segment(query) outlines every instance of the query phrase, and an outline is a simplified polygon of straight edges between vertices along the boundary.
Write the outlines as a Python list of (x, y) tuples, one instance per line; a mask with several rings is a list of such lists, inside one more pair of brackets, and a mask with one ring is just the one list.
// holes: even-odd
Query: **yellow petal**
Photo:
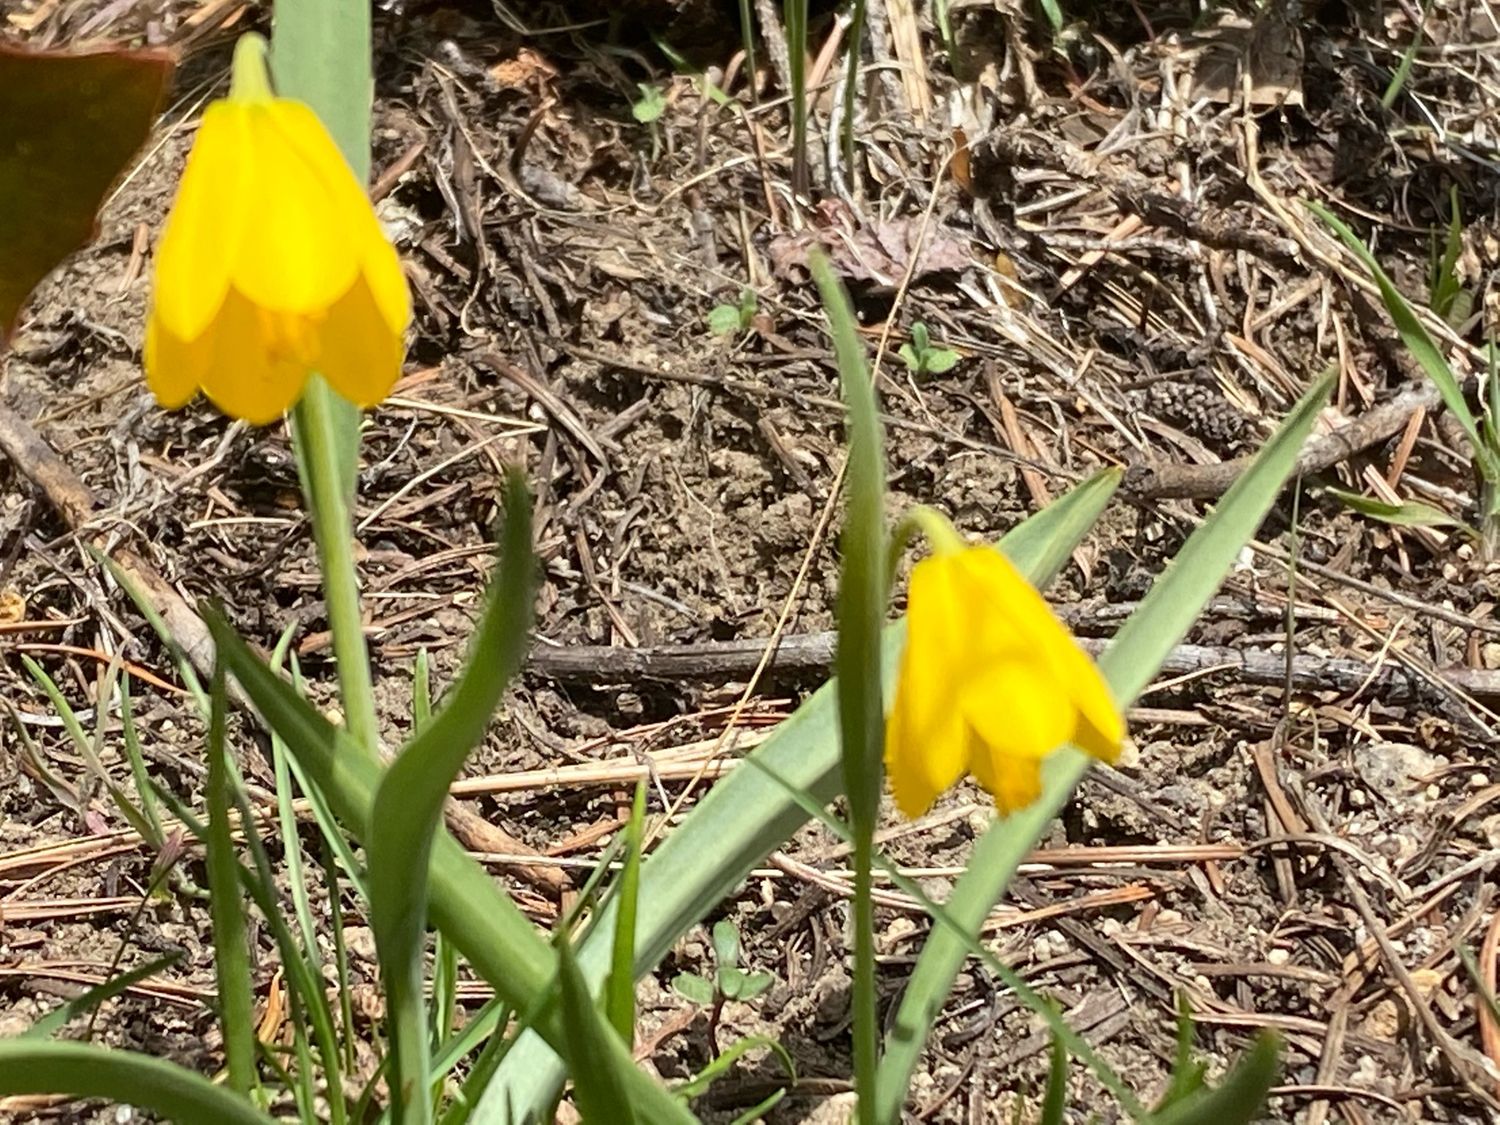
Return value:
[(1007, 756), (999, 754), (986, 754), (976, 751), (974, 758), (974, 773), (976, 779), (994, 799), (997, 807), (1002, 814), (1010, 814), (1029, 806), (1041, 795), (1040, 759)]
[(389, 331), (399, 339), (403, 336), (412, 316), (410, 293), (400, 259), (395, 249), (386, 238), (372, 212), (372, 222), (366, 236), (366, 245), (362, 268), (363, 278)]
[(954, 557), (955, 583), (961, 590), (960, 596), (969, 608), (976, 660), (991, 660), (1025, 650), (1035, 658), (1050, 659), (1048, 652), (1060, 639), (1071, 642), (1071, 638), (1040, 594), (1002, 553), (988, 546), (975, 546)]
[(1072, 739), (1077, 746), (1096, 758), (1112, 764), (1117, 760), (1126, 732), (1126, 726), (1108, 686), (1092, 661), (1074, 645), (1077, 660), (1068, 659), (1073, 668), (1067, 679), (1072, 700), (1078, 714), (1077, 728)]
[(352, 289), (334, 306), (321, 330), (322, 351), (316, 367), (342, 397), (360, 406), (373, 406), (384, 399), (399, 376), (404, 352), (401, 330), (391, 327), (365, 278), (360, 278)]
[(208, 107), (189, 155), (178, 193), (155, 251), (153, 307), (164, 328), (179, 340), (196, 340), (203, 334), (224, 300), (228, 289), (230, 265), (254, 211), (244, 205), (250, 157), (247, 153), (248, 138), (242, 113), (221, 101)]
[[(961, 704), (964, 716), (989, 754), (1018, 758), (1040, 759), (1064, 746), (1074, 736), (1078, 715), (1064, 685), (1049, 677), (1044, 666), (1022, 658), (996, 663), (963, 690)], [(986, 752), (976, 748), (974, 756), (976, 763)]]
[(315, 339), (315, 329), (296, 317), (265, 312), (235, 290), (231, 290), (205, 339), (210, 356), (201, 387), (222, 412), (258, 425), (276, 420), (290, 408), (300, 396), (309, 371), (306, 353), (300, 351)]
[(963, 630), (963, 607), (954, 600), (948, 559), (935, 556), (918, 562), (911, 574), (906, 642), (886, 734), (886, 761), (894, 796), (902, 811), (911, 818), (922, 814), (940, 793), (954, 784), (968, 767), (968, 736), (957, 703), (958, 672), (953, 661), (955, 636)]
[(188, 342), (180, 339), (168, 330), (154, 310), (148, 316), (143, 354), (146, 381), (159, 404), (166, 409), (175, 409), (189, 402), (197, 392), (209, 359), (209, 351), (203, 340)]
[(982, 652), (975, 659), (983, 665), (1021, 653), (1042, 668), (1050, 670), (1050, 678), (1062, 686), (1078, 716), (1077, 730), (1068, 737), (1083, 749), (1104, 761), (1115, 761), (1125, 734), (1124, 722), (1108, 688), (1095, 665), (1037, 591), (1003, 555), (987, 547), (976, 547), (959, 556), (963, 563), (959, 579), (971, 604), (989, 606), (982, 614), (976, 610), (976, 643)]
[(244, 116), (248, 147), (255, 163), (237, 195), (223, 199), (224, 210), (254, 214), (256, 229), (239, 244), (230, 268), (231, 284), (253, 304), (264, 309), (308, 315), (324, 314), (352, 287), (360, 272), (365, 245), (359, 234), (370, 207), (342, 155), (309, 107), (284, 98), (266, 102), (232, 103), (234, 110)]

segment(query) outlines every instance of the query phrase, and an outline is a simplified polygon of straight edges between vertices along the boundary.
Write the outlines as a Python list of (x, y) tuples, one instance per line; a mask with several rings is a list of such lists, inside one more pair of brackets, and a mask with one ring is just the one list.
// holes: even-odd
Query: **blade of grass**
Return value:
[(160, 851), (164, 845), (165, 837), (157, 807), (154, 793), (145, 764), (144, 755), (135, 721), (129, 673), (121, 675), (119, 690), (123, 739), (130, 765), (140, 811), (151, 833), (143, 837), (155, 850)]
[[(429, 877), (431, 918), (454, 942), (472, 966), (504, 998), (519, 1010), (529, 1011), (554, 995), (555, 955), (528, 920), (485, 870), (443, 830), (434, 841)], [(293, 760), (302, 762), (311, 784), (323, 792), (336, 815), (357, 839), (367, 833), (381, 767), (356, 751), (347, 734), (331, 724), (257, 657), (214, 608), (205, 606), (199, 608), (223, 660), (264, 719), (281, 735)], [(610, 1035), (614, 1063), (619, 1065), (642, 1116), (656, 1125), (691, 1122), (694, 1118), (657, 1083), (632, 1065), (625, 1047)], [(536, 1026), (550, 1045), (569, 1058), (573, 1053), (554, 1006), (546, 1006)]]
[[(31, 656), (22, 653), (22, 664), (43, 689), (69, 736), (95, 778), (104, 788), (116, 809), (136, 833), (149, 843), (152, 839), (152, 825), (141, 810), (137, 809), (124, 789), (114, 780), (103, 766), (99, 756), (100, 744), (106, 725), (101, 717), (96, 723), (94, 739), (88, 736), (74, 710), (49, 674)], [(113, 694), (114, 675), (107, 671), (100, 684), (99, 697), (101, 711), (106, 711)]]
[(631, 817), (625, 831), (625, 857), (615, 893), (619, 904), (614, 929), (610, 974), (604, 990), (606, 1012), (610, 1023), (625, 1044), (633, 1049), (636, 1008), (635, 995), (634, 948), (646, 801), (646, 785), (644, 779), (637, 784), (633, 800)]
[(449, 788), (472, 749), (481, 741), (508, 682), (522, 661), (532, 620), (534, 585), (530, 504), (523, 477), (513, 470), (507, 476), (501, 556), (485, 610), (462, 675), (436, 715), (418, 731), (387, 768), (374, 797), (370, 832), (366, 838), (372, 922), (385, 986), (392, 1057), (392, 1088), (396, 1122), (430, 1122), (428, 1024), (424, 1009), (422, 953), (426, 928), (428, 867)]
[[(809, 813), (760, 771), (742, 767), (716, 783), (644, 863), (636, 944), (636, 975), (651, 969), (665, 956), (679, 935), (702, 918), (772, 852), (806, 823)], [(1012, 530), (999, 546), (1034, 584), (1045, 586), (1055, 577), (1104, 510), (1119, 483), (1120, 473), (1111, 470), (1096, 475)], [(825, 684), (749, 756), (823, 802), (838, 792), (841, 765), (837, 729), (836, 684)], [(509, 1053), (483, 1105), (511, 1106), (520, 1119), (543, 1116), (561, 1089), (565, 1074), (562, 1064), (537, 1037), (528, 1035)], [(593, 933), (579, 947), (580, 970), (592, 981), (601, 981), (608, 966), (608, 947)], [(882, 646), (887, 684), (894, 673), (905, 626), (887, 627)], [(613, 906), (605, 905), (595, 931), (612, 932)]]
[[(238, 865), (241, 885), (262, 914), (276, 944), (297, 1019), (298, 1034), (304, 1036), (302, 1015), (309, 1023), (323, 1063), (321, 1071), (326, 1090), (329, 1125), (342, 1125), (347, 1120), (339, 1042), (315, 945), (300, 944), (282, 914), (276, 878), (260, 837), (253, 831), (247, 831), (244, 838), (254, 867)], [(236, 784), (232, 790), (242, 825), (253, 825), (255, 820), (242, 786)]]
[[(210, 893), (219, 1010), (230, 1089), (247, 1097), (256, 1084), (254, 1000), (243, 900), (239, 888), (239, 865), (235, 856), (229, 812), (233, 782), (225, 734), (227, 700), (223, 664), (216, 666), (211, 692), (211, 714), (208, 745), (206, 866)], [(253, 820), (245, 822), (250, 832)]]
[[(606, 1059), (607, 1038), (613, 1034), (607, 1022), (600, 1020), (589, 988), (579, 972), (572, 948), (564, 936), (557, 944), (561, 990), (561, 1015), (565, 1032), (576, 1051), (586, 1058)], [(633, 1125), (638, 1119), (630, 1099), (615, 1068), (608, 1065), (586, 1065), (572, 1070), (574, 1097), (583, 1125)]]
[[(1116, 700), (1124, 706), (1136, 698), (1202, 610), (1278, 495), (1333, 385), (1333, 373), (1322, 376), (1290, 413), (1251, 466), (1194, 533), (1103, 654), (1098, 664)], [(975, 933), (1009, 882), (1021, 860), (1068, 799), (1091, 759), (1071, 748), (1053, 755), (1044, 768), (1044, 793), (1031, 807), (996, 822), (976, 844), (964, 873), (954, 887), (946, 908), (967, 933)], [(966, 945), (945, 928), (934, 930), (919, 957), (887, 1040), (879, 1084), (879, 1121), (897, 1121), (918, 1058), (967, 953)]]
[[(853, 936), (855, 952), (851, 999), (857, 1115), (861, 1125), (873, 1125), (879, 1048), (872, 884), (873, 839), (880, 808), (884, 730), (882, 639), (887, 606), (884, 448), (874, 388), (848, 297), (823, 254), (815, 254), (810, 263), (830, 325), (848, 418), (846, 506), (840, 541), (842, 560), (837, 609), (838, 629), (835, 669), (837, 678), (843, 787), (854, 832)], [(848, 107), (852, 119), (852, 89)]]
[(1377, 286), (1398, 334), (1409, 351), (1436, 386), (1446, 407), (1460, 424), (1474, 448), (1474, 454), (1483, 478), (1492, 482), (1500, 480), (1500, 467), (1493, 452), (1484, 443), (1478, 424), (1465, 399), (1462, 388), (1448, 361), (1414, 311), (1369, 250), (1342, 221), (1320, 204), (1307, 201), (1306, 206), (1333, 230), (1370, 273)]
[(1218, 1087), (1203, 1090), (1150, 1118), (1150, 1125), (1246, 1125), (1261, 1118), (1260, 1112), (1279, 1071), (1280, 1039), (1274, 1032), (1262, 1032), (1256, 1038), (1250, 1050)]
[(177, 1064), (143, 1054), (72, 1042), (39, 1042), (19, 1039), (0, 1041), (0, 1095), (28, 1095), (51, 1094), (101, 1098), (147, 1110), (180, 1123), (213, 1122), (217, 1125), (275, 1125), (274, 1121), (238, 1095)]
[(783, 18), (788, 51), (789, 78), (792, 88), (789, 92), (792, 124), (792, 188), (795, 195), (805, 196), (810, 188), (807, 156), (808, 92), (806, 86), (809, 0), (783, 0)]

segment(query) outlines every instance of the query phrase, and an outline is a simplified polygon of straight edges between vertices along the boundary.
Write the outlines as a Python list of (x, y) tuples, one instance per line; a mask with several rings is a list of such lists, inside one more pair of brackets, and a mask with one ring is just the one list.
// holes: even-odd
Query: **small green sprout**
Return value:
[(749, 330), (758, 311), (758, 302), (754, 292), (747, 288), (742, 291), (738, 304), (718, 304), (707, 314), (707, 323), (710, 331), (716, 335), (728, 335), (741, 333)]
[(673, 979), (673, 988), (687, 999), (705, 1006), (712, 1006), (716, 1012), (726, 1000), (748, 1001), (767, 991), (775, 978), (764, 972), (746, 972), (740, 968), (740, 935), (734, 923), (722, 919), (714, 925), (712, 933), (715, 952), (715, 973), (712, 981), (696, 973), (684, 972)]
[(661, 87), (645, 83), (637, 83), (640, 96), (632, 105), (632, 115), (639, 123), (649, 125), (656, 123), (662, 116), (665, 111), (667, 103), (665, 93)]
[(909, 370), (918, 375), (940, 375), (952, 369), (960, 358), (957, 352), (947, 348), (933, 346), (925, 323), (918, 321), (912, 324), (910, 342), (903, 344), (898, 354)]

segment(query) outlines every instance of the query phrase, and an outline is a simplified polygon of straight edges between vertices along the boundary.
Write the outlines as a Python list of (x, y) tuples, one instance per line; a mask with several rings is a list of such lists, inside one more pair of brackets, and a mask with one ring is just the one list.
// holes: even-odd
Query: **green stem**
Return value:
[(365, 642), (347, 491), (342, 487), (346, 474), (340, 459), (335, 415), (335, 392), (319, 377), (313, 377), (293, 414), (294, 431), (305, 470), (303, 484), (319, 551), (325, 598), (347, 730), (359, 746), (373, 757), (379, 753), (379, 732), (367, 647)]
[(879, 1036), (872, 886), (873, 840), (869, 832), (856, 827), (854, 859), (853, 927), (854, 931), (853, 1020), (853, 1046), (858, 1125), (877, 1125), (877, 1074), (879, 1062)]

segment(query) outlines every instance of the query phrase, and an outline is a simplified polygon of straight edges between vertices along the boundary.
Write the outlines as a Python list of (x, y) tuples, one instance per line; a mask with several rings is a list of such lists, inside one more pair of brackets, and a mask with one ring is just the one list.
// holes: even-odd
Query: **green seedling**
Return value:
[(765, 992), (773, 982), (771, 974), (763, 972), (746, 972), (739, 967), (741, 948), (740, 935), (736, 926), (727, 919), (714, 924), (712, 933), (715, 956), (715, 970), (712, 980), (693, 972), (680, 973), (673, 981), (673, 989), (687, 999), (709, 1009), (709, 1038), (717, 1056), (716, 1029), (724, 1004), (729, 1000), (749, 1001)]
[(710, 331), (716, 335), (728, 335), (746, 332), (752, 327), (752, 323), (758, 312), (758, 301), (754, 291), (747, 288), (742, 291), (738, 304), (720, 304), (711, 309), (706, 319)]
[[(1466, 436), (1479, 496), (1474, 528), (1484, 560), (1500, 559), (1500, 383), (1497, 379), (1495, 348), (1488, 347), (1489, 366), (1478, 413), (1471, 408), (1461, 380), (1415, 310), (1368, 249), (1349, 228), (1324, 207), (1311, 201), (1307, 205), (1362, 263), (1377, 286), (1396, 331), (1409, 352), (1437, 388), (1445, 406)], [(1408, 505), (1399, 505), (1401, 515), (1406, 523), (1414, 522)], [(1450, 246), (1454, 238), (1450, 221)]]
[(917, 375), (941, 375), (952, 369), (960, 358), (957, 352), (947, 348), (933, 346), (928, 329), (923, 322), (919, 321), (912, 324), (910, 342), (902, 344), (898, 354), (910, 371)]
[(645, 83), (637, 83), (639, 97), (632, 104), (631, 114), (640, 124), (653, 125), (659, 121), (665, 111), (667, 103), (665, 93), (661, 87)]
[(1462, 222), (1457, 190), (1453, 188), (1450, 193), (1450, 216), (1440, 253), (1434, 235), (1429, 284), (1431, 308), (1451, 327), (1459, 329), (1473, 312), (1474, 298), (1472, 292), (1464, 288), (1457, 272), (1457, 265), (1462, 249)]

